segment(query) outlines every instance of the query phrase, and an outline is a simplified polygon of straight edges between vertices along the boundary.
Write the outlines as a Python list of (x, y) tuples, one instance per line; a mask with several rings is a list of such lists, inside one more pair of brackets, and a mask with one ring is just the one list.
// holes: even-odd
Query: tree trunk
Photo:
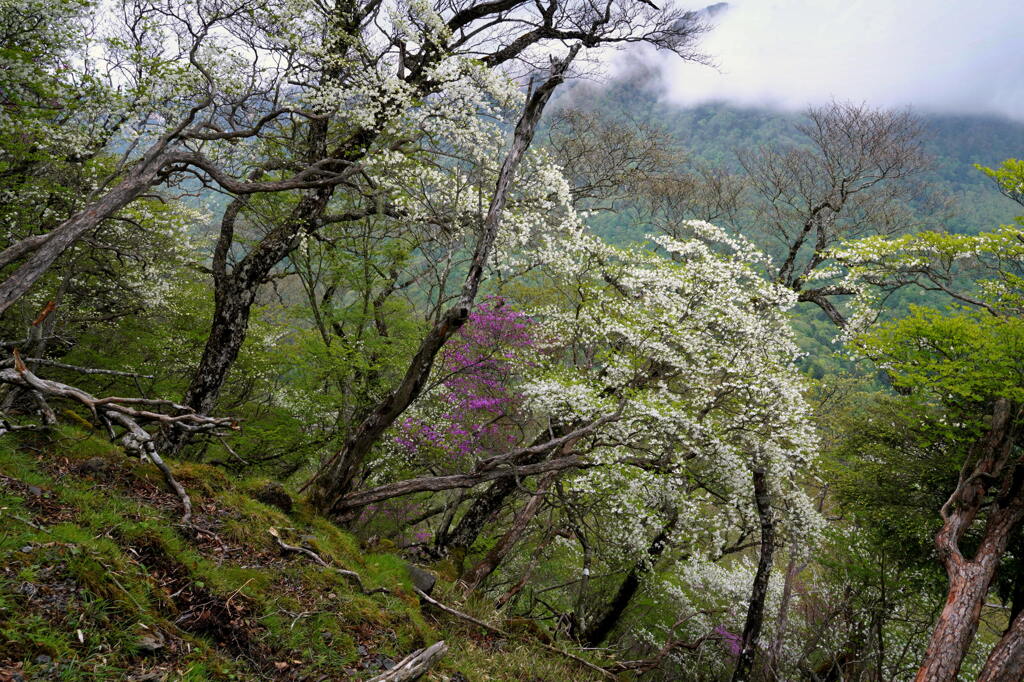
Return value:
[(678, 521), (678, 511), (673, 509), (667, 522), (651, 542), (643, 559), (635, 563), (619, 587), (614, 597), (599, 616), (593, 619), (591, 624), (583, 633), (581, 639), (587, 646), (598, 647), (612, 632), (639, 589), (643, 576), (652, 569), (655, 563), (668, 546), (670, 537)]
[(775, 527), (765, 470), (759, 467), (753, 473), (755, 500), (761, 526), (761, 542), (758, 566), (755, 576), (742, 639), (742, 647), (735, 671), (732, 677), (732, 682), (746, 682), (750, 677), (763, 623), (763, 615), (772, 561), (775, 548)]
[[(435, 543), (436, 550), (443, 555), (460, 551), (465, 552), (473, 545), (487, 521), (502, 508), (510, 496), (519, 491), (514, 478), (503, 478), (491, 483), (483, 493), (475, 499), (452, 531), (438, 537)], [(518, 466), (538, 463), (547, 457), (547, 453), (537, 453), (514, 463)]]
[(777, 622), (775, 636), (768, 653), (768, 657), (764, 666), (766, 679), (778, 679), (778, 673), (777, 669), (785, 639), (786, 630), (788, 625), (789, 609), (792, 598), (794, 583), (803, 566), (797, 564), (795, 554), (788, 562)]
[[(236, 199), (225, 211), (221, 224), (221, 231), (213, 259), (215, 308), (203, 354), (183, 397), (183, 403), (200, 414), (208, 414), (213, 410), (221, 390), (246, 338), (251, 309), (260, 288), (274, 269), (297, 245), (297, 238), (312, 229), (325, 209), (333, 193), (333, 188), (323, 188), (306, 194), (293, 209), (289, 219), (266, 235), (231, 271), (227, 271), (227, 254), (234, 240), (235, 221), (243, 204), (243, 199)], [(162, 445), (165, 452), (175, 455), (187, 438), (187, 432), (172, 429), (165, 433)]]
[(477, 589), (482, 583), (500, 564), (523, 535), (529, 523), (540, 509), (546, 491), (561, 472), (554, 471), (546, 474), (538, 481), (536, 490), (527, 503), (516, 516), (510, 528), (480, 562), (464, 575), (462, 579), (467, 588), (467, 592)]
[(0, 254), (0, 263), (6, 265), (30, 254), (23, 264), (0, 284), (0, 315), (4, 312), (27, 291), (53, 264), (66, 250), (83, 236), (147, 191), (155, 184), (160, 170), (174, 158), (174, 154), (166, 149), (166, 140), (162, 139), (133, 167), (122, 180), (109, 191), (66, 220), (48, 234), (28, 238), (14, 244)]
[[(519, 491), (514, 479), (503, 478), (495, 481), (481, 494), (477, 497), (456, 525), (455, 529), (439, 534), (435, 541), (435, 551), (443, 556), (453, 553), (463, 553), (472, 547), (488, 519), (492, 518), (504, 505), (510, 496)], [(530, 445), (534, 448), (543, 444), (546, 435), (555, 440), (564, 436), (572, 430), (562, 425), (554, 425), (545, 433), (539, 434)], [(537, 450), (513, 461), (514, 466), (529, 465), (540, 463), (550, 455), (551, 450)], [(563, 447), (563, 454), (569, 450)]]
[(1024, 613), (1020, 613), (1012, 621), (1010, 626), (990, 653), (977, 682), (1019, 682), (1024, 679)]
[(916, 682), (951, 682), (957, 679), (960, 667), (977, 631), (981, 610), (1010, 537), (1019, 525), (1024, 511), (1024, 502), (1020, 493), (1022, 473), (1018, 465), (1009, 476), (1003, 476), (1003, 485), (991, 507), (982, 539), (973, 559), (969, 560), (962, 555), (958, 542), (973, 522), (985, 501), (991, 481), (999, 479), (1012, 448), (1010, 403), (1000, 398), (995, 404), (989, 431), (973, 448), (963, 469), (957, 487), (941, 510), (943, 525), (936, 536), (936, 546), (949, 578), (949, 586), (945, 605), (933, 630), (925, 656), (916, 676)]
[(990, 571), (980, 564), (965, 561), (948, 569), (949, 583), (946, 603), (935, 626), (924, 661), (915, 678), (918, 682), (944, 682), (958, 679), (959, 668), (976, 633), (981, 610), (994, 574), (994, 565)]

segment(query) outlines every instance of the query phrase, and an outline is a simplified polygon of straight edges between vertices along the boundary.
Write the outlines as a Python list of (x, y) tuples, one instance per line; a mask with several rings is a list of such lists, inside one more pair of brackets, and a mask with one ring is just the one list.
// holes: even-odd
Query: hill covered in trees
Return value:
[[(740, 173), (738, 154), (764, 145), (807, 144), (796, 127), (804, 115), (800, 112), (740, 107), (723, 102), (686, 106), (669, 101), (664, 77), (655, 67), (638, 62), (625, 62), (632, 65), (601, 81), (574, 83), (555, 104), (573, 108), (601, 111), (625, 125), (652, 125), (666, 133), (687, 158)], [(929, 203), (920, 205), (920, 225), (930, 225), (940, 218), (944, 229), (959, 233), (976, 233), (996, 224), (1011, 223), (1019, 211), (1019, 206), (993, 189), (991, 181), (974, 166), (998, 166), (1004, 159), (1024, 157), (1024, 123), (988, 115), (957, 115), (915, 112), (921, 126), (921, 141), (929, 159), (928, 168), (921, 173), (920, 180), (942, 204)], [(609, 225), (610, 237), (636, 238), (622, 222)]]
[(793, 115), (712, 105), (683, 109), (661, 102), (656, 78), (637, 72), (595, 86), (581, 77), (613, 48), (639, 44), (694, 62), (708, 13), (643, 2), (215, 0), (132, 0), (118, 4), (16, 0), (0, 11), (0, 520), (0, 679), (269, 680), (848, 680), (1005, 681), (1024, 678), (1024, 440), (1024, 174), (1022, 126), (994, 119), (937, 117), (836, 99)]

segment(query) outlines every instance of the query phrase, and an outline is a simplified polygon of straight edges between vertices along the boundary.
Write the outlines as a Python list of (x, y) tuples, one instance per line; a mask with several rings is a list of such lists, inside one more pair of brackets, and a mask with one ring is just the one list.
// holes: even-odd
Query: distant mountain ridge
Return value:
[[(659, 124), (671, 132), (686, 153), (696, 159), (737, 169), (736, 151), (771, 143), (799, 143), (801, 137), (794, 127), (801, 114), (763, 108), (741, 107), (722, 102), (685, 107), (664, 100), (665, 87), (660, 73), (652, 65), (636, 62), (605, 83), (580, 83), (566, 92), (559, 102), (562, 106), (577, 106), (606, 112), (611, 115)], [(934, 167), (919, 178), (952, 200), (953, 216), (943, 223), (949, 231), (974, 233), (1010, 222), (1020, 213), (1020, 206), (998, 194), (991, 182), (972, 165), (996, 166), (1006, 158), (1024, 158), (1024, 123), (988, 115), (959, 115), (918, 112), (924, 127), (926, 149), (933, 159)]]

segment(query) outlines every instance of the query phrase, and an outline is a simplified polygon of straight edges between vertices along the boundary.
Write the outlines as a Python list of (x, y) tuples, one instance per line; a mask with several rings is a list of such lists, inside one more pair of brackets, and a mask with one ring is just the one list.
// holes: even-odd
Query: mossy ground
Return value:
[[(178, 501), (152, 466), (129, 459), (117, 448), (85, 430), (65, 426), (48, 433), (10, 434), (0, 440), (0, 680), (360, 680), (379, 674), (381, 667), (441, 638), (449, 642), (450, 652), (425, 680), (591, 680), (589, 671), (538, 646), (536, 640), (502, 640), (420, 604), (411, 587), (403, 558), (394, 554), (364, 552), (358, 539), (299, 506), (290, 515), (250, 497), (255, 483), (234, 481), (214, 467), (189, 463), (174, 464), (175, 474), (193, 496), (194, 530), (180, 527)], [(367, 588), (386, 587), (388, 592), (365, 596), (343, 577), (297, 555), (283, 555), (267, 531), (273, 526), (292, 544), (305, 544), (336, 566), (358, 572)], [(442, 580), (437, 587), (441, 595), (450, 594), (451, 587)]]

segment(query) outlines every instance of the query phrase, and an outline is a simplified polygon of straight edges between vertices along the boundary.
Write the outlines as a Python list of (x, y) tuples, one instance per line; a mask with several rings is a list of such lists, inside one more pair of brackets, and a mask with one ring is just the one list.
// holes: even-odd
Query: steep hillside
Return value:
[[(0, 456), (0, 680), (366, 680), (382, 674), (416, 650), (444, 640), (449, 651), (423, 680), (583, 680), (601, 676), (542, 642), (547, 636), (531, 622), (532, 631), (502, 620), (487, 604), (471, 602), (458, 608), (490, 623), (493, 630), (456, 618), (419, 601), (407, 564), (386, 540), (362, 546), (355, 538), (298, 506), (289, 512), (255, 498), (289, 508), (288, 495), (263, 481), (233, 482), (214, 466), (177, 463), (174, 473), (191, 492), (195, 508), (194, 527), (180, 527), (178, 501), (152, 466), (128, 459), (115, 447), (87, 432), (65, 426), (49, 434), (23, 433), (3, 439)], [(432, 593), (440, 601), (455, 599), (453, 588), (442, 572)], [(318, 565), (310, 553), (282, 551), (269, 530), (274, 529), (285, 544), (315, 553), (329, 566)], [(416, 583), (431, 582), (428, 574), (418, 572)], [(357, 572), (358, 580), (335, 569)]]

